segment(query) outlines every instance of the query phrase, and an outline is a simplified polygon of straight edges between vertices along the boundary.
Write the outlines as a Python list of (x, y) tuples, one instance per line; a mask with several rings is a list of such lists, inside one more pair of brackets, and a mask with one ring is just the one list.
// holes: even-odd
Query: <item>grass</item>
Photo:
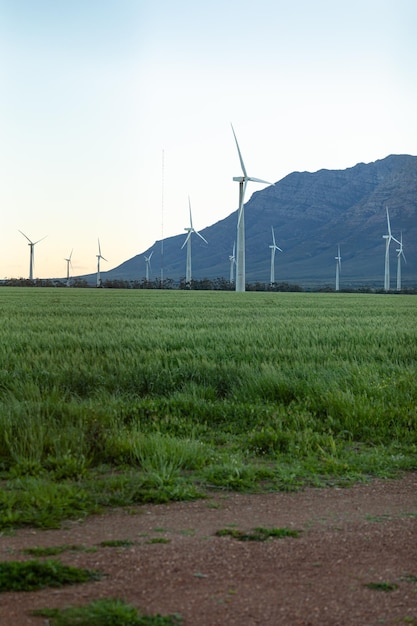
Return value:
[(229, 536), (240, 541), (265, 541), (273, 538), (298, 537), (301, 531), (285, 528), (273, 528), (255, 527), (251, 532), (246, 532), (233, 528), (227, 528), (216, 531), (216, 535), (221, 537), (225, 536)]
[(106, 540), (99, 543), (100, 547), (129, 547), (136, 544), (134, 543), (136, 542), (129, 540), (122, 539), (119, 539), (115, 540)]
[(55, 556), (63, 553), (69, 551), (86, 551), (90, 549), (77, 545), (63, 545), (61, 546), (56, 546), (46, 547), (38, 546), (30, 548), (26, 548), (21, 551), (24, 554), (36, 557), (38, 558), (41, 557)]
[(182, 620), (179, 615), (171, 615), (167, 616), (157, 615), (147, 615), (139, 614), (136, 608), (120, 600), (114, 599), (100, 599), (92, 602), (86, 606), (72, 607), (61, 609), (43, 609), (34, 611), (33, 614), (48, 618), (48, 623), (52, 626), (181, 626)]
[(0, 529), (29, 525), (45, 528), (58, 527), (64, 518), (80, 518), (107, 507), (200, 498), (215, 490), (251, 492), (300, 489), (306, 486), (349, 485), (375, 476), (392, 477), (417, 466), (417, 332), (415, 324), (417, 297), (364, 294), (325, 294), (186, 292), (128, 290), (1, 289), (0, 321)]
[(101, 577), (98, 571), (82, 569), (64, 565), (59, 560), (50, 560), (41, 561), (35, 560), (19, 562), (21, 561), (10, 561), (0, 562), (0, 592), (13, 591), (31, 591), (47, 587), (60, 587), (67, 584), (77, 584), (93, 580), (97, 580)]
[(386, 592), (394, 591), (394, 590), (398, 589), (398, 585), (394, 583), (384, 582), (372, 582), (365, 584), (365, 586), (372, 590), (374, 590)]

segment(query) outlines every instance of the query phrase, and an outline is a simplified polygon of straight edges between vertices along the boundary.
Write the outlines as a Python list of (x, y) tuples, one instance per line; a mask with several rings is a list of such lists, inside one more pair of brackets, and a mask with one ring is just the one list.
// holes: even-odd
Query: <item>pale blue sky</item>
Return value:
[[(192, 203), (194, 227), (202, 230), (237, 209), (238, 189), (232, 178), (241, 172), (230, 125), (232, 121), (249, 174), (275, 182), (295, 170), (339, 169), (401, 153), (417, 154), (417, 82), (415, 77), (417, 9), (416, 0), (257, 0), (211, 0), (0, 0), (0, 201), (2, 220), (0, 231), (0, 277), (28, 276), (29, 248), (19, 229), (34, 241), (48, 235), (35, 249), (35, 276), (64, 276), (66, 269), (65, 258), (73, 251), (73, 275), (96, 271), (97, 237), (108, 263), (102, 262), (102, 270), (110, 269), (152, 245), (155, 240), (183, 232), (188, 223), (188, 194)], [(250, 184), (246, 198), (262, 186)], [(162, 186), (162, 159), (164, 163), (164, 182)]]

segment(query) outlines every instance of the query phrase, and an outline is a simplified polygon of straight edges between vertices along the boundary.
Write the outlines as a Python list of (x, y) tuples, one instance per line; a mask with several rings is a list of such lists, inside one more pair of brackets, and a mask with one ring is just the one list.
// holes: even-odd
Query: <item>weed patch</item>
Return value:
[(371, 582), (364, 585), (366, 586), (366, 587), (373, 590), (387, 592), (393, 591), (397, 589), (398, 589), (398, 585), (394, 583), (384, 582)]
[(47, 618), (50, 626), (181, 626), (182, 622), (181, 616), (177, 615), (161, 616), (163, 615), (144, 615), (139, 614), (136, 608), (120, 600), (114, 599), (104, 599), (91, 602), (87, 606), (74, 607), (70, 607), (63, 609), (43, 609), (34, 611), (33, 615), (41, 616)]
[(46, 587), (58, 587), (69, 584), (76, 584), (94, 580), (98, 580), (102, 577), (99, 572), (92, 570), (82, 569), (64, 565), (59, 560), (51, 560), (41, 561), (34, 560), (21, 562), (15, 561), (0, 562), (0, 592), (11, 591), (31, 591)]
[(301, 531), (285, 528), (271, 528), (256, 527), (251, 532), (246, 532), (232, 528), (219, 529), (215, 534), (220, 537), (229, 536), (240, 541), (265, 541), (272, 538), (298, 537)]

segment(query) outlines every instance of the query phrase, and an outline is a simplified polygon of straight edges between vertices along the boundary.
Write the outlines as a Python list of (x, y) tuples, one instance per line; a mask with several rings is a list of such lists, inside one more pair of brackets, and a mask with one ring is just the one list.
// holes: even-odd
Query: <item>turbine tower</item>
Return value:
[(341, 264), (340, 245), (338, 245), (338, 255), (339, 256), (335, 257), (336, 263), (336, 278), (335, 291), (339, 291), (340, 289), (340, 280), (341, 268)]
[(192, 275), (191, 268), (191, 237), (193, 232), (200, 237), (207, 245), (208, 243), (204, 237), (193, 227), (192, 218), (190, 198), (188, 198), (189, 204), (190, 226), (184, 229), (188, 234), (181, 248), (182, 250), (187, 244), (186, 259), (186, 276), (185, 278), (187, 287), (190, 288), (191, 286)]
[(388, 234), (382, 236), (386, 240), (385, 259), (384, 284), (384, 289), (387, 293), (390, 289), (390, 273), (389, 252), (389, 247), (392, 240), (399, 244), (401, 243), (393, 237), (391, 231), (390, 220), (389, 216), (388, 207), (386, 207)]
[(99, 253), (97, 256), (97, 281), (96, 286), (101, 288), (102, 284), (102, 283), (100, 275), (100, 260), (102, 259), (107, 262), (107, 259), (103, 257), (101, 253), (100, 241), (98, 238), (98, 247)]
[(401, 257), (403, 257), (405, 263), (406, 263), (406, 259), (403, 251), (403, 247), (402, 232), (401, 233), (399, 245), (400, 247), (395, 251), (398, 253), (397, 258), (397, 291), (401, 291)]
[(151, 265), (150, 261), (153, 254), (153, 252), (152, 250), (150, 254), (147, 258), (147, 256), (144, 256), (146, 267), (146, 282), (149, 282), (150, 273)]
[(275, 238), (274, 231), (273, 227), (271, 227), (272, 232), (272, 236), (273, 244), (268, 246), (271, 250), (271, 262), (270, 279), (270, 283), (272, 286), (275, 282), (275, 252), (278, 250), (282, 252), (283, 252), (281, 248), (279, 248), (276, 244)]
[(236, 135), (232, 124), (232, 129), (235, 140), (243, 176), (233, 177), (233, 181), (239, 182), (239, 206), (238, 213), (237, 236), (237, 249), (236, 272), (236, 283), (235, 290), (241, 292), (245, 291), (246, 276), (245, 271), (245, 238), (244, 215), (244, 199), (247, 183), (249, 181), (256, 182), (269, 185), (274, 184), (261, 179), (248, 176), (242, 157)]
[(29, 280), (33, 280), (34, 258), (34, 246), (38, 243), (46, 238), (46, 236), (39, 240), (35, 242), (32, 242), (23, 232), (19, 230), (20, 233), (28, 240), (30, 249), (30, 253), (29, 274)]
[(66, 261), (67, 265), (67, 269), (66, 282), (68, 288), (70, 285), (70, 271), (69, 269), (72, 264), (71, 261), (73, 250), (71, 250), (71, 252), (68, 258), (64, 259)]
[(234, 266), (236, 265), (235, 248), (235, 242), (233, 245), (233, 250), (232, 255), (229, 255), (230, 267), (230, 280), (229, 278), (231, 285), (234, 281)]

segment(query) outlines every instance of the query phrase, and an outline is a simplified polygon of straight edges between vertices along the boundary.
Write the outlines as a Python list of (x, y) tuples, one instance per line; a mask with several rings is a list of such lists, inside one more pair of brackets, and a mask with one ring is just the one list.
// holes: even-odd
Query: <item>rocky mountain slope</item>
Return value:
[[(407, 264), (403, 266), (403, 285), (417, 285), (417, 156), (393, 155), (369, 164), (361, 163), (345, 170), (321, 170), (315, 173), (293, 172), (272, 186), (254, 193), (245, 206), (246, 242), (246, 278), (248, 282), (270, 282), (270, 246), (272, 242), (271, 227), (274, 227), (277, 244), (284, 252), (277, 252), (275, 276), (277, 282), (289, 282), (305, 286), (334, 285), (336, 248), (340, 244), (342, 260), (341, 288), (366, 285), (377, 288), (383, 286), (386, 224), (386, 206), (389, 210), (393, 236), (399, 239), (402, 233)], [(236, 239), (237, 211), (226, 218), (200, 231), (210, 245), (195, 237), (192, 244), (192, 274), (194, 279), (229, 277), (229, 257)], [(161, 276), (161, 264), (164, 277), (178, 281), (185, 276), (185, 249), (180, 250), (185, 237), (183, 233), (164, 240), (162, 258), (161, 241), (110, 271), (102, 273), (102, 279), (141, 280), (145, 277), (145, 258), (153, 250), (151, 279)], [(392, 288), (395, 288), (398, 245), (393, 242), (390, 251)]]

